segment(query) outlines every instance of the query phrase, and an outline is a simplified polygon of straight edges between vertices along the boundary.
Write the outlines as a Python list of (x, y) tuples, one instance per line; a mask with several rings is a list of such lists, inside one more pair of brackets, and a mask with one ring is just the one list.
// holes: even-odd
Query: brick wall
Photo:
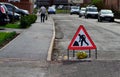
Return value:
[(120, 12), (120, 0), (105, 0), (105, 4), (106, 8), (117, 10), (119, 10)]
[(33, 10), (33, 4), (29, 2), (10, 2), (13, 4), (18, 7), (22, 9), (28, 10), (31, 14)]
[(91, 0), (83, 0), (85, 4), (87, 4), (91, 2)]

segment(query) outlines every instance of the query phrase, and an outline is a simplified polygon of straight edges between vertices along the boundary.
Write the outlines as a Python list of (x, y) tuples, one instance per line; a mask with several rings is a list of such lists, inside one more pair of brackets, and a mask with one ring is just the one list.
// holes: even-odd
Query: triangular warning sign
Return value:
[(85, 29), (81, 24), (78, 29), (73, 38), (68, 47), (69, 50), (83, 50), (96, 49), (96, 47), (94, 43), (90, 37)]

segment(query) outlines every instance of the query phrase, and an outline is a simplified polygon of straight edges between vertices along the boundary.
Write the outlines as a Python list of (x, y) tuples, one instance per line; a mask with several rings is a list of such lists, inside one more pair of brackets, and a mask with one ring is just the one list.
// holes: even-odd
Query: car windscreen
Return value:
[(106, 10), (100, 12), (103, 14), (112, 14), (112, 11)]
[(78, 9), (80, 8), (76, 6), (72, 6), (71, 9)]
[(88, 8), (87, 11), (92, 12), (97, 12), (97, 9), (93, 8)]
[(81, 8), (81, 11), (85, 11), (86, 9), (85, 8)]

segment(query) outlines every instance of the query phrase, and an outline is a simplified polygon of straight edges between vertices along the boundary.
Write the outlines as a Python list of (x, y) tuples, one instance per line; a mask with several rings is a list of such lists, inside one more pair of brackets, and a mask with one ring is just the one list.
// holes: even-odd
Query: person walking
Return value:
[(42, 22), (44, 23), (46, 14), (47, 12), (45, 7), (43, 5), (40, 9), (40, 13), (39, 11), (40, 15), (41, 21)]

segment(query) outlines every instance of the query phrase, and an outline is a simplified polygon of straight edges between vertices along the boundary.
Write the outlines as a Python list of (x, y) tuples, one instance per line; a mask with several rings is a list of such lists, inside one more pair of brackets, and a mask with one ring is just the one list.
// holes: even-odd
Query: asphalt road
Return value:
[[(86, 29), (88, 33), (96, 45), (97, 46), (98, 54), (98, 60), (120, 60), (120, 55), (119, 57), (120, 53), (119, 51), (120, 49), (120, 39), (119, 41), (120, 37), (120, 27), (118, 23), (112, 22), (105, 22), (107, 21), (102, 22), (98, 22), (97, 19), (85, 19), (84, 17), (80, 18), (76, 15), (53, 15), (54, 21), (55, 21), (56, 29), (56, 44), (57, 42), (55, 49), (56, 51), (56, 48), (59, 53), (59, 57), (60, 56), (68, 54), (65, 52), (67, 52), (67, 48), (75, 33), (80, 25), (83, 25)], [(94, 50), (92, 53), (93, 57), (94, 55)]]
[[(96, 21), (98, 20), (94, 19), (90, 19), (78, 18), (78, 16), (76, 15), (53, 15), (53, 18), (55, 22), (56, 30), (56, 37), (54, 51), (54, 55), (53, 60), (54, 58), (55, 63), (50, 64), (49, 68), (48, 77), (120, 77), (120, 70), (119, 65), (120, 67), (120, 62), (119, 60), (120, 58), (119, 53), (120, 55), (119, 49), (120, 51), (120, 39), (120, 28), (119, 24), (118, 24), (114, 22), (103, 22), (101, 23)], [(61, 56), (67, 55), (67, 48), (76, 31), (79, 26), (80, 25), (84, 25), (84, 26), (89, 34), (96, 45), (98, 50), (98, 58), (97, 60), (92, 57), (92, 60), (78, 61), (62, 61), (56, 62), (56, 60), (59, 60), (60, 55)], [(93, 55), (91, 56), (94, 56), (94, 52), (92, 52)]]

